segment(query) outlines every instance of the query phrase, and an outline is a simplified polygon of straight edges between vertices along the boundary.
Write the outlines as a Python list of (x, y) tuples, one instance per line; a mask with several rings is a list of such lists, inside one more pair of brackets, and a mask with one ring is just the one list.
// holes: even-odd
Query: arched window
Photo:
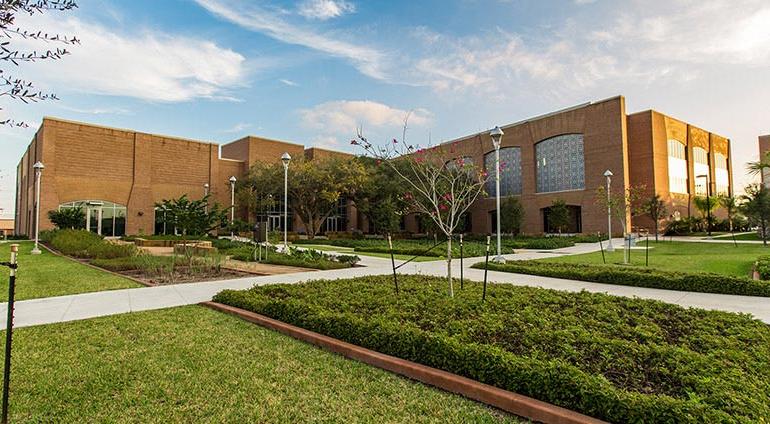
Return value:
[(708, 194), (708, 187), (707, 182), (709, 182), (711, 177), (710, 172), (708, 153), (706, 149), (699, 147), (693, 147), (693, 167), (695, 179), (695, 194), (699, 196), (706, 196)]
[(668, 161), (669, 183), (669, 191), (673, 193), (677, 193), (688, 194), (688, 184), (687, 161), (685, 144), (677, 140), (671, 139), (668, 142)]
[[(500, 148), (500, 186), (501, 196), (505, 196), (518, 195), (522, 193), (521, 149), (517, 147)], [(486, 185), (486, 191), (490, 197), (496, 197), (495, 166), (495, 151), (491, 151), (484, 155), (484, 164), (488, 177)]]
[(71, 208), (81, 208), (85, 214), (86, 223), (85, 228), (95, 233), (109, 237), (114, 236), (116, 237), (125, 235), (126, 215), (126, 206), (106, 201), (98, 200), (81, 200), (61, 204), (58, 209)]
[(585, 188), (585, 168), (583, 138), (583, 134), (565, 134), (540, 141), (535, 145), (536, 167), (536, 189), (537, 193), (573, 190), (581, 190)]
[(729, 175), (728, 160), (726, 156), (720, 153), (714, 153), (715, 173), (715, 187), (716, 195), (729, 195)]

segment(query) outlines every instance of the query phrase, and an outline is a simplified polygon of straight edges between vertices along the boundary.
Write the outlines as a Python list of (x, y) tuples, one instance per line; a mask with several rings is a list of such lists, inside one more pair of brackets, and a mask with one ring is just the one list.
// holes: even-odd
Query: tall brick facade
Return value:
[[(647, 196), (657, 193), (670, 205), (669, 212), (684, 217), (695, 213), (692, 203), (698, 181), (709, 180), (709, 193), (733, 194), (730, 140), (652, 110), (626, 115), (624, 97), (617, 97), (588, 103), (504, 126), (501, 149), (516, 148), (520, 167), (520, 192), (516, 193), (524, 209), (524, 233), (545, 233), (548, 209), (557, 198), (570, 206), (575, 220), (575, 230), (585, 233), (607, 232), (606, 210), (596, 201), (596, 189), (605, 184), (604, 170), (612, 170), (613, 192), (632, 186), (645, 186)], [(248, 136), (221, 146), (217, 144), (104, 127), (52, 118), (45, 119), (17, 166), (16, 233), (31, 235), (34, 231), (34, 162), (45, 163), (41, 187), (41, 229), (52, 228), (44, 214), (64, 203), (85, 200), (98, 200), (126, 206), (125, 232), (129, 234), (154, 233), (156, 202), (186, 194), (193, 198), (202, 197), (206, 183), (215, 201), (225, 205), (230, 203), (229, 177), (241, 178), (255, 162), (276, 162), (285, 151), (294, 157), (312, 160), (349, 154), (258, 137)], [(566, 160), (581, 171), (581, 182), (564, 190), (544, 189), (537, 176), (549, 169), (549, 178), (567, 178), (560, 169), (545, 163), (546, 157), (537, 158), (539, 146), (550, 139), (552, 155), (559, 155), (559, 143), (567, 139), (580, 142), (579, 149)], [(478, 166), (485, 166), (485, 159), (495, 152), (487, 131), (443, 143), (451, 154), (446, 160), (467, 156)], [(494, 226), (495, 197), (489, 196), (478, 201), (469, 211), (469, 233), (490, 233)], [(349, 202), (345, 219), (347, 230), (368, 230), (366, 222)], [(626, 226), (649, 228), (652, 224), (648, 217), (626, 218)], [(407, 231), (420, 232), (415, 216), (408, 216), (405, 223)], [(760, 137), (760, 153), (770, 150), (770, 136)], [(295, 216), (293, 228), (302, 231)], [(676, 191), (669, 186), (672, 180), (678, 184)], [(622, 230), (614, 225), (614, 234)], [(671, 146), (679, 149), (672, 154)]]

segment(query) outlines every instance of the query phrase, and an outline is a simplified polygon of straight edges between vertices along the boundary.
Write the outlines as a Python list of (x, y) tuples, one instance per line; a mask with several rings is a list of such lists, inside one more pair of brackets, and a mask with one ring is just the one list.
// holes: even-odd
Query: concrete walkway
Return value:
[[(387, 275), (392, 273), (390, 259), (362, 256), (362, 262), (365, 266), (340, 270), (317, 271), (194, 283), (116, 290), (21, 301), (16, 303), (15, 326), (29, 326), (84, 319), (102, 316), (194, 304), (209, 300), (218, 292), (225, 289), (245, 289), (257, 285), (276, 283), (294, 283), (317, 279), (347, 278), (371, 275)], [(574, 292), (584, 290), (592, 292), (602, 292), (614, 295), (658, 300), (683, 306), (753, 314), (757, 318), (770, 324), (770, 299), (759, 297), (726, 295), (686, 292), (603, 284), (544, 277), (489, 271), (489, 282), (539, 287)], [(521, 251), (513, 255), (505, 255), (508, 260), (538, 259), (563, 255), (586, 253), (599, 250), (598, 242), (550, 251)], [(446, 261), (440, 260), (429, 262), (412, 262), (399, 269), (399, 273), (443, 276), (446, 272)], [(465, 258), (463, 274), (467, 279), (479, 281), (483, 280), (483, 270), (471, 269), (471, 265), (484, 260), (484, 258)], [(0, 325), (4, 327), (8, 304), (3, 302), (0, 306)], [(454, 275), (459, 275), (459, 260), (453, 260)]]

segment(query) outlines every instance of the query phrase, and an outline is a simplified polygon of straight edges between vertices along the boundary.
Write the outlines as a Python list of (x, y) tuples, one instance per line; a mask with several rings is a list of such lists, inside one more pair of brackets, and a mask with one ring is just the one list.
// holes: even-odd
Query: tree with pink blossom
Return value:
[(378, 146), (370, 142), (359, 129), (357, 137), (350, 143), (361, 148), (369, 155), (381, 161), (384, 166), (389, 166), (402, 181), (406, 189), (405, 200), (409, 203), (411, 211), (430, 218), (439, 232), (447, 237), (447, 279), (450, 298), (454, 296), (452, 272), (452, 235), (462, 222), (462, 217), (476, 200), (484, 193), (484, 186), (488, 177), (485, 171), (475, 166), (469, 157), (455, 157), (454, 144), (446, 144), (425, 148), (406, 143), (407, 118), (405, 122), (401, 140), (395, 139)]

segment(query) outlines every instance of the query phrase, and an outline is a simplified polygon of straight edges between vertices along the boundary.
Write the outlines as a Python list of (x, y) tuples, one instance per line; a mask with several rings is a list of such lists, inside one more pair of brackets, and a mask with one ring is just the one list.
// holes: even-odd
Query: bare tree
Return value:
[(446, 144), (425, 148), (405, 143), (408, 120), (408, 115), (405, 120), (401, 140), (394, 139), (381, 146), (375, 146), (365, 137), (359, 128), (357, 138), (350, 143), (359, 146), (368, 154), (380, 160), (394, 171), (407, 188), (405, 197), (414, 212), (430, 218), (438, 230), (447, 237), (447, 279), (450, 297), (454, 296), (451, 261), (452, 257), (452, 234), (462, 222), (461, 218), (484, 190), (487, 174), (465, 158), (453, 158), (452, 148)]
[[(0, 61), (17, 66), (21, 63), (32, 62), (43, 60), (57, 60), (70, 53), (66, 48), (67, 45), (79, 44), (79, 40), (75, 37), (64, 36), (57, 34), (50, 34), (41, 30), (26, 30), (14, 25), (17, 14), (40, 14), (50, 11), (65, 11), (77, 8), (75, 0), (0, 0)], [(27, 104), (45, 100), (59, 100), (55, 93), (45, 93), (37, 89), (32, 82), (9, 74), (5, 69), (0, 69), (0, 97), (7, 97)], [(13, 39), (36, 40), (46, 43), (64, 46), (40, 51), (35, 50), (27, 51), (17, 49), (12, 46)], [(6, 117), (0, 120), (0, 125), (20, 127), (27, 127), (27, 123)]]

